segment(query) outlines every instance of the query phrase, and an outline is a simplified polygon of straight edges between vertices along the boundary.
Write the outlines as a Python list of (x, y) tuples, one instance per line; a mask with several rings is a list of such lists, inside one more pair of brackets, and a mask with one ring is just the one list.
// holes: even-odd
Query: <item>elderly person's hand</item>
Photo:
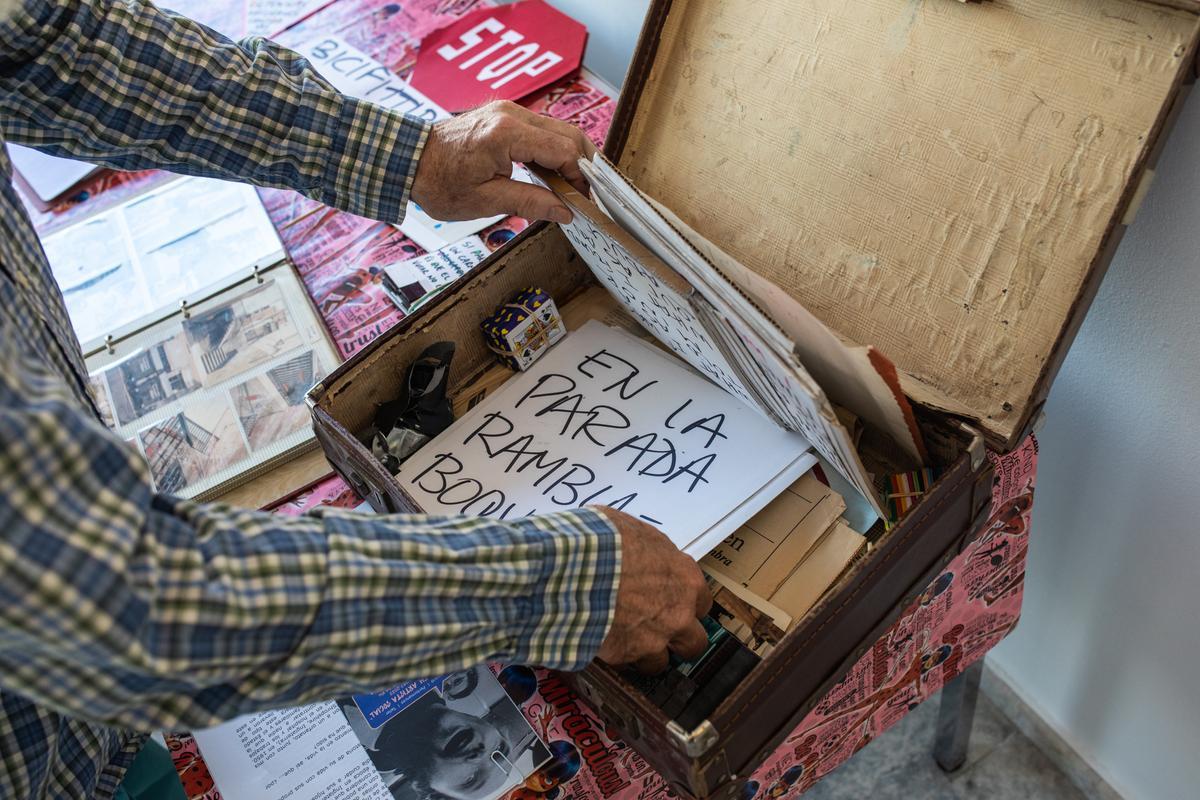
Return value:
[(536, 114), (514, 103), (500, 101), (434, 124), (420, 159), (411, 192), (412, 199), (434, 218), (447, 221), (479, 218), (501, 213), (565, 223), (570, 221), (571, 213), (549, 190), (511, 179), (513, 162), (534, 163), (558, 171), (579, 190), (586, 193), (586, 183), (576, 163), (580, 157), (590, 158), (596, 149), (583, 132), (569, 123)]
[(684, 554), (657, 528), (612, 508), (601, 508), (621, 536), (622, 560), (615, 612), (610, 629), (598, 653), (600, 659), (611, 664), (633, 664), (646, 673), (658, 673), (668, 668), (670, 651), (687, 660), (700, 656), (708, 646), (707, 635), (699, 620), (711, 610), (712, 599), (702, 572), (693, 559)]

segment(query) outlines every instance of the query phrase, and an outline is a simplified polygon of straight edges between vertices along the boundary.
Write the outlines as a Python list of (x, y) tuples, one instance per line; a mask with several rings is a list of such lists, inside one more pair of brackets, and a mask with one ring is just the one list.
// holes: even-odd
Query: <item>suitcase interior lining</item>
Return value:
[(1117, 222), (1192, 51), (1198, 23), (1195, 13), (1134, 0), (998, 0), (984, 3), (812, 0), (801, 10), (786, 0), (673, 0), (618, 161), (633, 182), (743, 263), (784, 289), (850, 341), (876, 346), (902, 370), (906, 392), (919, 402), (978, 420), (984, 429), (1011, 444), (1038, 398), (1041, 379), (1108, 233)]
[[(480, 271), (448, 289), (445, 297), (420, 318), (420, 323), (382, 339), (354, 369), (332, 377), (317, 403), (357, 441), (371, 424), (377, 404), (392, 400), (408, 364), (428, 345), (438, 340), (455, 339), (457, 347), (451, 371), (451, 394), (470, 388), (471, 383), (496, 363), (494, 354), (485, 346), (478, 325), (502, 300), (529, 286), (542, 286), (563, 306), (587, 288), (596, 285), (591, 273), (556, 226), (531, 229), (525, 238)], [(949, 429), (943, 418), (918, 408), (917, 419), (925, 438), (933, 466), (947, 466), (964, 453), (965, 437)], [(860, 449), (866, 467), (880, 477), (908, 468), (904, 452), (867, 426)], [(869, 553), (845, 571), (830, 593), (870, 565), (874, 553)], [(664, 726), (669, 719), (648, 701), (639, 711), (645, 723), (655, 718)], [(866, 535), (873, 545), (881, 544), (888, 535), (880, 521)], [(396, 375), (395, 385), (379, 380), (378, 375)], [(798, 623), (787, 636), (799, 635), (805, 626)], [(769, 662), (763, 661), (751, 672), (751, 677)], [(736, 689), (721, 707), (738, 695)], [(922, 510), (919, 503), (909, 514)], [(628, 693), (637, 691), (626, 683)], [(372, 458), (364, 448), (361, 455)], [(610, 672), (619, 681), (619, 673)], [(820, 604), (806, 618), (813, 616)]]

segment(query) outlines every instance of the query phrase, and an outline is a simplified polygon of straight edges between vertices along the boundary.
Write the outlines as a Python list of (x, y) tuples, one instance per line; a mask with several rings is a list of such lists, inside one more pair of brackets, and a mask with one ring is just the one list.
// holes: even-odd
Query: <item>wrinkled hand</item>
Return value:
[(615, 614), (611, 628), (598, 653), (599, 658), (611, 664), (635, 664), (642, 672), (655, 673), (665, 670), (669, 662), (668, 649), (686, 660), (703, 654), (707, 644), (707, 636), (698, 619), (709, 612), (712, 600), (700, 568), (656, 528), (614, 509), (599, 508), (617, 528), (621, 537), (622, 563)]
[(412, 199), (432, 217), (445, 221), (472, 219), (501, 214), (514, 214), (529, 220), (542, 219), (565, 223), (571, 220), (571, 212), (549, 190), (511, 179), (513, 162), (536, 163), (559, 172), (580, 191), (586, 193), (586, 182), (576, 163), (580, 157), (590, 158), (597, 149), (581, 130), (565, 122), (536, 114), (511, 102), (500, 100), (433, 125), (419, 162), (412, 189)]

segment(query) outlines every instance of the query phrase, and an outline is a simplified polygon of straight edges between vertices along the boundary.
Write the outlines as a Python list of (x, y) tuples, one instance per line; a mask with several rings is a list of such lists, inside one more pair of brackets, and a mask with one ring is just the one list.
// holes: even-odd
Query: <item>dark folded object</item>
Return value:
[(409, 367), (401, 396), (394, 400), (380, 405), (376, 413), (373, 427), (368, 433), (367, 440), (374, 454), (393, 475), (398, 471), (401, 463), (424, 443), (444, 430), (455, 420), (447, 393), (450, 365), (456, 347), (453, 342), (446, 341), (429, 345)]

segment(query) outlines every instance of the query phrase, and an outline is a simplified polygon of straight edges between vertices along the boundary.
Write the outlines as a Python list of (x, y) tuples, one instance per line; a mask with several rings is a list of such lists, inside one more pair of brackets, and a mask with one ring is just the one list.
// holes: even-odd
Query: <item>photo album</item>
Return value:
[(44, 237), (43, 246), (85, 355), (104, 347), (107, 337), (117, 340), (161, 318), (164, 314), (225, 288), (239, 279), (286, 259), (286, 253), (253, 186), (201, 178), (179, 178), (148, 190), (108, 210), (99, 211)]
[(183, 177), (154, 187), (117, 206), (92, 214), (47, 236), (43, 242), (54, 274), (61, 287), (73, 327), (83, 346), (93, 395), (103, 420), (146, 459), (156, 490), (181, 497), (206, 499), (240, 484), (316, 444), (304, 398), (308, 389), (338, 362), (333, 346), (253, 186)]

